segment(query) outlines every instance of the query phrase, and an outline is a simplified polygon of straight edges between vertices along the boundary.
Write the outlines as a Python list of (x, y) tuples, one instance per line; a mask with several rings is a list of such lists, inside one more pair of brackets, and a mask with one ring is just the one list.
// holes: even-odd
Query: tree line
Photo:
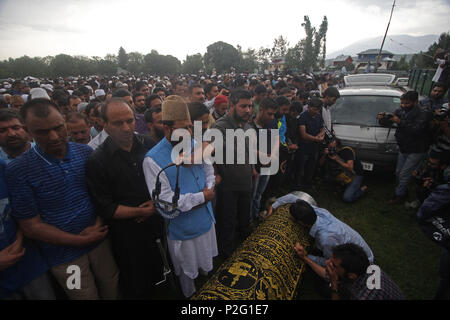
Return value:
[(318, 29), (312, 26), (308, 16), (304, 16), (302, 26), (307, 36), (290, 48), (286, 38), (281, 35), (273, 41), (273, 46), (268, 48), (264, 47), (257, 49), (250, 48), (244, 51), (240, 45), (234, 46), (222, 41), (218, 41), (208, 46), (205, 54), (198, 53), (193, 55), (187, 55), (183, 62), (171, 55), (163, 55), (154, 50), (147, 54), (143, 54), (139, 52), (128, 52), (121, 46), (117, 54), (108, 54), (103, 58), (96, 56), (89, 57), (85, 56), (73, 56), (65, 54), (59, 54), (55, 56), (39, 57), (30, 57), (26, 55), (16, 59), (10, 58), (0, 62), (0, 78), (14, 77), (21, 78), (28, 76), (43, 77), (74, 76), (87, 76), (95, 74), (109, 76), (116, 75), (119, 68), (134, 75), (145, 74), (160, 75), (181, 74), (196, 74), (200, 72), (211, 73), (214, 69), (217, 73), (232, 72), (230, 71), (252, 73), (256, 71), (261, 72), (267, 69), (273, 58), (285, 58), (285, 67), (289, 69), (305, 70), (316, 69), (324, 66), (326, 50), (326, 36), (328, 25), (326, 15)]

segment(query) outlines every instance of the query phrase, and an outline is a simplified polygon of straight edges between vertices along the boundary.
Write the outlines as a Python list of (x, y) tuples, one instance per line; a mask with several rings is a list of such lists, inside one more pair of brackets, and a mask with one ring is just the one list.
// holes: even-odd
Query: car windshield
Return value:
[(331, 116), (333, 124), (346, 124), (368, 126), (377, 126), (377, 115), (381, 112), (393, 112), (400, 107), (400, 97), (384, 96), (342, 96), (337, 100), (336, 104), (331, 107)]

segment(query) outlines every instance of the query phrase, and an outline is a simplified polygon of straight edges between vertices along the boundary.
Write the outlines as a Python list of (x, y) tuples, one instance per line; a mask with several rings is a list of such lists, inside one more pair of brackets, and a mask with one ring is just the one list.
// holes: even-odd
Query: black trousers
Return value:
[(308, 188), (312, 185), (313, 179), (316, 169), (316, 167), (318, 162), (319, 150), (315, 150), (312, 152), (304, 153), (300, 151), (297, 156), (297, 168), (296, 181), (297, 185), (304, 188)]
[(236, 237), (239, 236), (240, 240), (245, 239), (250, 233), (250, 221), (251, 217), (250, 212), (252, 197), (252, 191), (239, 191), (223, 190), (219, 184), (218, 193), (218, 204), (220, 204), (216, 209), (216, 220), (218, 244), (219, 252), (226, 257), (230, 256), (236, 248)]

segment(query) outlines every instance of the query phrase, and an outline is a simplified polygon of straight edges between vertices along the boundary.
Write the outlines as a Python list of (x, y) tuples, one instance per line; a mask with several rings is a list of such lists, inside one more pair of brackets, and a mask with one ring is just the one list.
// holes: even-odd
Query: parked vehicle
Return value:
[[(390, 86), (393, 80), (392, 75), (388, 75), (391, 79), (379, 77), (369, 77), (373, 74), (364, 74), (362, 75), (351, 75), (353, 81), (348, 81), (344, 78), (345, 83), (351, 83), (354, 85), (340, 90), (341, 97), (331, 109), (331, 114), (333, 129), (337, 137), (341, 139), (342, 143), (351, 147), (356, 150), (363, 164), (364, 170), (371, 171), (380, 168), (394, 169), (398, 152), (398, 148), (395, 137), (396, 125), (389, 128), (382, 127), (378, 125), (377, 116), (379, 112), (393, 112), (400, 107), (400, 98), (403, 93), (400, 89)], [(374, 80), (380, 80), (378, 85), (373, 85)], [(361, 76), (361, 79), (354, 79), (359, 76)]]

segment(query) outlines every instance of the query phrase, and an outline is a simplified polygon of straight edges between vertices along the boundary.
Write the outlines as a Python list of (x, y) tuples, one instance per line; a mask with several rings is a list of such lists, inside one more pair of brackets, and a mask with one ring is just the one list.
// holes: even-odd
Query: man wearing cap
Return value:
[(219, 118), (220, 118), (226, 114), (228, 106), (228, 97), (224, 95), (218, 95), (214, 100), (214, 108), (212, 114), (213, 117), (216, 122)]
[(102, 89), (99, 89), (95, 90), (95, 98), (100, 102), (101, 102), (105, 101), (106, 97), (106, 94), (104, 90)]
[(147, 188), (142, 165), (145, 154), (154, 146), (154, 142), (149, 137), (136, 134), (134, 113), (128, 104), (122, 98), (111, 98), (102, 108), (101, 114), (105, 122), (104, 129), (109, 136), (91, 155), (86, 164), (86, 174), (89, 191), (96, 213), (104, 219), (111, 231), (112, 246), (120, 272), (119, 282), (124, 299), (157, 299), (157, 290), (155, 284), (162, 280), (163, 274), (163, 266), (155, 239), (162, 238), (163, 220), (156, 214)]
[[(171, 138), (173, 134), (181, 133), (183, 138), (182, 143), (192, 148), (192, 140), (191, 121), (188, 107), (183, 99), (179, 96), (172, 95), (165, 99), (162, 106), (162, 115), (165, 137), (152, 149), (147, 153), (143, 166), (148, 189), (152, 196), (158, 213), (166, 219), (168, 248), (176, 274), (179, 278), (184, 297), (190, 297), (195, 291), (194, 279), (198, 277), (199, 269), (209, 273), (213, 268), (213, 257), (217, 255), (217, 249), (215, 227), (215, 220), (211, 204), (214, 194), (214, 183), (215, 179), (213, 166), (206, 164), (190, 164), (166, 167), (175, 162), (178, 155), (174, 148), (179, 143)], [(160, 201), (165, 201), (171, 205), (164, 206)], [(160, 188), (155, 187), (159, 179)], [(179, 186), (176, 181), (182, 181)]]

